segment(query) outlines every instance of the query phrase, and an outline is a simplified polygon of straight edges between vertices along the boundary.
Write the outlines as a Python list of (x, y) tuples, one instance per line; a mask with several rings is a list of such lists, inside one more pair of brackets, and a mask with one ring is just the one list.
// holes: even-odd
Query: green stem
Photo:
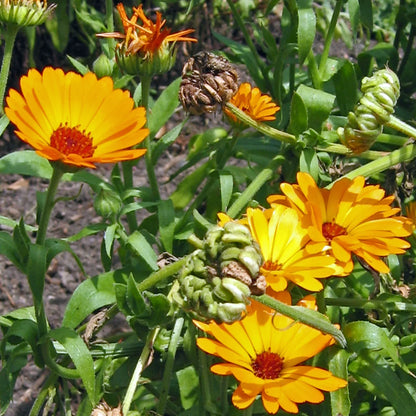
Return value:
[[(133, 166), (135, 166), (138, 160), (132, 160), (134, 161), (128, 160), (130, 161), (125, 161), (121, 163), (122, 167), (124, 184), (124, 189), (133, 189)], [(135, 211), (129, 211), (126, 215), (128, 225), (130, 233), (134, 232), (137, 228), (137, 220)], [(134, 200), (133, 196), (125, 200), (126, 204), (132, 203)]]
[(161, 328), (157, 327), (149, 332), (146, 342), (138, 361), (131, 379), (125, 396), (123, 401), (122, 410), (122, 415), (127, 415), (130, 409), (133, 398), (135, 392), (140, 378), (143, 371), (149, 363), (153, 349), (154, 342)]
[(331, 19), (328, 29), (327, 33), (326, 33), (324, 46), (320, 61), (319, 68), (319, 72), (320, 80), (322, 80), (324, 75), (332, 41), (334, 36), (335, 30), (339, 15), (341, 11), (342, 5), (344, 4), (344, 0), (337, 0)]
[(415, 138), (416, 138), (416, 128), (415, 128), (404, 122), (392, 115), (391, 114), (389, 121), (384, 124), (400, 132), (405, 134), (410, 137)]
[(261, 171), (251, 183), (247, 187), (241, 194), (228, 210), (227, 213), (232, 219), (238, 216), (252, 199), (261, 187), (268, 181), (272, 178), (278, 165), (281, 165), (285, 160), (284, 156), (276, 156), (272, 161), (267, 168)]
[[(325, 146), (316, 146), (315, 150), (333, 153), (340, 154), (352, 157), (357, 155), (353, 154), (350, 149), (341, 144), (336, 143)], [(374, 151), (369, 150), (359, 154), (358, 156), (363, 159), (374, 160), (381, 159), (379, 158), (385, 156), (391, 153), (388, 152)]]
[(154, 286), (158, 283), (179, 272), (185, 264), (187, 260), (187, 257), (183, 257), (175, 262), (164, 267), (153, 273), (148, 277), (137, 285), (138, 289), (142, 291), (146, 290)]
[(53, 164), (53, 171), (52, 175), (47, 192), (46, 200), (42, 210), (36, 240), (37, 245), (43, 245), (45, 241), (46, 237), (47, 229), (49, 222), (50, 216), (55, 203), (55, 196), (60, 180), (64, 174), (64, 170), (57, 164)]
[(68, 368), (61, 365), (56, 362), (51, 356), (51, 349), (53, 348), (53, 344), (51, 340), (44, 340), (41, 346), (42, 357), (43, 357), (46, 366), (59, 376), (66, 379), (77, 379), (81, 377), (78, 370), (72, 368)]
[(14, 45), (16, 38), (18, 32), (20, 27), (16, 25), (12, 24), (8, 24), (4, 36), (5, 40), (3, 57), (2, 64), (0, 72), (0, 115), (4, 115), (4, 97), (7, 84)]
[(255, 128), (255, 129), (271, 138), (276, 139), (283, 142), (291, 144), (295, 144), (297, 140), (295, 136), (291, 134), (281, 131), (263, 123), (254, 120), (237, 107), (229, 102), (225, 105), (227, 109), (244, 123), (251, 127)]
[(165, 413), (169, 390), (172, 378), (173, 367), (177, 349), (178, 347), (180, 337), (184, 322), (184, 318), (181, 317), (176, 320), (171, 336), (169, 344), (162, 383), (161, 392), (157, 409), (157, 414), (164, 415)]
[(312, 49), (308, 55), (308, 68), (311, 76), (313, 87), (316, 89), (321, 89), (322, 84), (314, 53), (313, 53)]
[(325, 302), (327, 306), (333, 306), (348, 307), (366, 310), (372, 309), (377, 310), (382, 310), (390, 312), (401, 312), (416, 313), (416, 305), (403, 302), (379, 300), (372, 300), (356, 298), (325, 298)]
[[(159, 188), (153, 164), (152, 157), (152, 138), (150, 133), (145, 140), (145, 145), (147, 150), (145, 156), (146, 168), (150, 186), (155, 201), (160, 200), (160, 195)], [(148, 75), (143, 75), (141, 78), (141, 89), (142, 87), (141, 95), (142, 97), (141, 104), (146, 110), (146, 116), (148, 119), (149, 107), (148, 105), (149, 101), (150, 91), (151, 77)]]
[(50, 387), (54, 386), (57, 381), (58, 377), (58, 375), (54, 373), (51, 373), (45, 383), (42, 385), (42, 389), (41, 390), (37, 395), (35, 400), (32, 406), (30, 411), (29, 416), (36, 416), (40, 415), (48, 395)]
[(309, 326), (317, 329), (324, 333), (329, 334), (335, 338), (341, 346), (346, 347), (346, 341), (344, 336), (341, 331), (336, 328), (327, 318), (327, 317), (314, 310), (299, 306), (291, 306), (281, 302), (267, 295), (261, 295), (259, 296), (252, 296), (252, 298), (284, 315)]
[(343, 176), (344, 177), (352, 179), (358, 176), (369, 176), (383, 171), (397, 164), (411, 161), (413, 159), (416, 157), (416, 144), (410, 144), (410, 145), (397, 149), (383, 157), (368, 163), (350, 172)]

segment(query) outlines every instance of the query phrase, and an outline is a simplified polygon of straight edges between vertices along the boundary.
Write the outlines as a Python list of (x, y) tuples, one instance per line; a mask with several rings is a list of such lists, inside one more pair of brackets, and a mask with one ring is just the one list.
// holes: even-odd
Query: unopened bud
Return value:
[(36, 1), (32, 0), (0, 0), (0, 21), (22, 27), (27, 26), (35, 26), (43, 24), (56, 6), (55, 4), (47, 5), (47, 0), (40, 0)]
[(111, 77), (111, 76), (113, 72), (114, 65), (114, 61), (110, 60), (105, 54), (101, 54), (93, 63), (93, 70), (99, 79), (100, 78), (107, 76)]
[(122, 201), (120, 197), (116, 192), (111, 189), (101, 188), (96, 197), (94, 201), (94, 207), (97, 213), (101, 216), (106, 219), (108, 218), (115, 217), (119, 214), (122, 206)]

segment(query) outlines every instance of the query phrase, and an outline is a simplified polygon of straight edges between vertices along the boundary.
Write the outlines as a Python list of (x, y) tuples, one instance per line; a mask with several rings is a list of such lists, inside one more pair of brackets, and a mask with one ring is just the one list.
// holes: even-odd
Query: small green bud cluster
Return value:
[(30, 26), (35, 26), (43, 24), (52, 11), (57, 6), (54, 4), (47, 6), (46, 0), (0, 0), (0, 22), (11, 24), (19, 27)]
[(259, 294), (264, 292), (266, 284), (264, 277), (260, 275), (260, 268), (262, 264), (262, 257), (258, 246), (254, 241), (247, 227), (237, 222), (232, 221), (225, 224), (224, 227), (214, 226), (207, 232), (203, 242), (203, 248), (195, 250), (189, 257), (178, 278), (178, 284), (173, 298), (178, 305), (197, 319), (207, 321), (212, 319), (218, 322), (230, 323), (240, 319), (249, 302), (249, 298), (252, 293)]
[(361, 91), (363, 95), (354, 109), (354, 111), (349, 113), (347, 125), (343, 128), (339, 128), (337, 132), (342, 143), (350, 149), (354, 153), (358, 154), (370, 148), (382, 132), (384, 124), (389, 121), (391, 115), (393, 114), (396, 103), (400, 93), (400, 84), (397, 75), (391, 70), (387, 68), (375, 72), (372, 77), (365, 77), (362, 81)]

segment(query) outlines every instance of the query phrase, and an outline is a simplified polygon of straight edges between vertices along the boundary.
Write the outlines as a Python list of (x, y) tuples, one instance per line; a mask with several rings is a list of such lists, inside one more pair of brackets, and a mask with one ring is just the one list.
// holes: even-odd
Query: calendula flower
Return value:
[[(258, 87), (253, 88), (249, 83), (242, 83), (235, 95), (231, 98), (230, 103), (236, 106), (254, 120), (259, 122), (275, 120), (275, 115), (280, 109), (280, 107), (274, 103), (269, 95), (262, 94)], [(231, 113), (227, 108), (223, 109), (228, 118), (234, 123), (241, 125), (236, 116)]]
[(56, 6), (56, 4), (48, 5), (46, 0), (0, 0), (0, 21), (7, 23), (14, 24), (21, 27), (26, 26), (33, 26), (42, 24)]
[(409, 219), (411, 219), (412, 223), (413, 230), (415, 230), (416, 228), (416, 201), (411, 201), (413, 202), (408, 203), (406, 207), (406, 214)]
[(395, 196), (385, 196), (385, 191), (378, 185), (365, 186), (365, 178), (360, 176), (353, 179), (343, 178), (335, 182), (330, 190), (319, 188), (312, 177), (307, 173), (299, 172), (297, 176), (298, 184), (293, 185), (286, 183), (281, 184), (281, 189), (284, 195), (273, 195), (268, 198), (268, 202), (274, 206), (278, 204), (288, 205), (295, 208), (302, 217), (303, 224), (308, 230), (308, 234), (315, 244), (320, 245), (325, 242), (331, 249), (331, 254), (337, 259), (337, 263), (343, 267), (345, 274), (351, 273), (353, 266), (352, 253), (361, 258), (372, 268), (382, 273), (389, 273), (389, 268), (381, 258), (390, 254), (402, 254), (410, 245), (403, 237), (409, 236), (412, 231), (412, 221), (408, 218), (396, 215), (401, 209), (391, 207)]
[(292, 282), (308, 290), (315, 291), (320, 291), (324, 287), (319, 280), (336, 274), (341, 270), (335, 264), (335, 259), (324, 251), (325, 243), (309, 246), (311, 240), (306, 229), (302, 226), (299, 216), (295, 210), (282, 205), (278, 205), (267, 210), (248, 208), (246, 213), (249, 227), (253, 237), (260, 247), (264, 262), (259, 272), (265, 276), (267, 284), (275, 291), (280, 291), (286, 289), (288, 282)]
[(20, 80), (21, 94), (14, 89), (10, 90), (5, 111), (8, 117), (17, 127), (16, 133), (19, 138), (33, 147), (39, 155), (51, 161), (60, 161), (71, 166), (95, 168), (95, 163), (115, 162), (136, 159), (145, 153), (145, 149), (131, 149), (147, 136), (149, 130), (143, 127), (146, 121), (144, 107), (134, 108), (134, 102), (129, 93), (118, 89), (114, 90), (112, 78), (106, 77), (97, 80), (95, 73), (88, 73), (84, 76), (71, 72), (65, 73), (60, 69), (46, 67), (41, 74), (33, 68)]
[[(197, 343), (198, 347), (208, 353), (221, 358), (225, 361), (211, 366), (211, 372), (220, 375), (233, 375), (240, 383), (232, 397), (233, 405), (240, 409), (248, 408), (260, 394), (264, 407), (269, 414), (276, 414), (281, 407), (285, 412), (298, 413), (298, 403), (321, 403), (324, 399), (323, 391), (334, 391), (347, 385), (347, 381), (337, 377), (325, 369), (301, 364), (335, 342), (332, 336), (323, 334), (318, 330), (284, 316), (253, 300), (247, 308), (247, 315), (242, 319), (231, 324), (217, 324), (213, 321), (208, 324), (194, 321), (195, 325), (213, 338), (198, 338)], [(315, 308), (315, 302), (310, 298), (300, 305)], [(290, 302), (290, 295), (286, 292), (279, 300)]]
[[(124, 33), (117, 32), (103, 33), (96, 35), (100, 37), (106, 37), (120, 39), (124, 40), (116, 46), (116, 58), (123, 70), (131, 74), (142, 73), (153, 73), (153, 74), (165, 72), (171, 68), (175, 59), (175, 53), (174, 46), (176, 42), (183, 41), (196, 42), (196, 39), (186, 36), (194, 31), (194, 29), (188, 29), (175, 33), (171, 33), (171, 29), (164, 27), (166, 22), (162, 17), (161, 12), (156, 12), (156, 23), (144, 15), (142, 4), (135, 8), (133, 6), (133, 14), (131, 18), (128, 18), (123, 4), (119, 3), (117, 7), (123, 26)], [(140, 18), (141, 24), (137, 23)]]

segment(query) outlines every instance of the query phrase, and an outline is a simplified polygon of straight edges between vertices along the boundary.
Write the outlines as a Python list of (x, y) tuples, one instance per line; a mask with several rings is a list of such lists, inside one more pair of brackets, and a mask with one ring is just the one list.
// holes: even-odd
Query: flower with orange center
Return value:
[(71, 166), (95, 168), (95, 163), (111, 163), (139, 158), (145, 153), (145, 149), (132, 149), (148, 135), (148, 129), (144, 128), (146, 120), (144, 107), (134, 108), (134, 102), (129, 93), (118, 89), (114, 90), (112, 78), (106, 77), (97, 80), (95, 74), (89, 72), (84, 76), (71, 72), (65, 73), (60, 69), (48, 67), (41, 73), (34, 69), (29, 70), (28, 75), (22, 77), (20, 81), (21, 93), (13, 89), (9, 93), (5, 110), (6, 115), (17, 127), (16, 134), (19, 138), (33, 147), (39, 155), (51, 161), (60, 161)]
[(340, 268), (335, 265), (335, 259), (324, 251), (325, 243), (310, 246), (310, 238), (306, 229), (302, 226), (299, 216), (294, 209), (282, 205), (278, 205), (267, 210), (248, 208), (246, 213), (249, 228), (254, 239), (259, 245), (264, 261), (260, 271), (266, 278), (267, 285), (277, 292), (286, 289), (288, 282), (292, 282), (310, 291), (320, 291), (324, 286), (318, 279), (326, 278), (340, 272)]
[[(272, 98), (268, 95), (262, 94), (258, 87), (253, 88), (249, 83), (242, 83), (235, 95), (231, 98), (230, 103), (237, 107), (254, 120), (259, 122), (276, 120), (275, 114), (281, 109), (272, 100)], [(238, 126), (241, 126), (241, 122), (238, 121), (236, 116), (231, 113), (225, 106), (224, 111), (227, 116), (233, 123), (237, 123)]]
[(313, 242), (319, 245), (325, 243), (330, 247), (332, 255), (337, 259), (337, 263), (344, 268), (344, 274), (351, 273), (353, 266), (352, 253), (361, 258), (372, 268), (382, 273), (389, 273), (389, 268), (381, 258), (390, 254), (403, 254), (410, 245), (403, 237), (409, 236), (412, 231), (412, 221), (408, 218), (396, 215), (401, 209), (391, 207), (395, 196), (385, 196), (385, 191), (378, 185), (365, 186), (365, 178), (360, 176), (353, 179), (343, 178), (335, 182), (331, 189), (320, 189), (310, 175), (300, 171), (297, 176), (298, 184), (293, 185), (286, 183), (281, 184), (281, 189), (284, 195), (269, 195), (268, 202), (273, 206), (284, 204), (295, 208), (302, 217), (303, 225), (308, 228), (308, 233)]
[[(175, 33), (171, 33), (171, 29), (164, 27), (166, 22), (162, 17), (161, 12), (156, 11), (156, 23), (151, 20), (144, 14), (142, 4), (134, 8), (132, 18), (128, 18), (123, 4), (119, 3), (117, 7), (123, 27), (124, 33), (117, 32), (101, 33), (96, 35), (100, 37), (123, 39), (123, 41), (117, 45), (116, 53), (116, 57), (118, 61), (126, 71), (133, 74), (143, 71), (157, 73), (167, 71), (174, 63), (175, 55), (172, 48), (176, 42), (181, 41), (197, 42), (195, 38), (186, 36), (194, 31), (194, 29), (188, 29)], [(142, 24), (137, 24), (139, 18)]]
[[(242, 320), (229, 324), (217, 324), (212, 321), (208, 324), (194, 320), (196, 326), (214, 338), (198, 338), (197, 343), (198, 347), (208, 353), (221, 358), (226, 361), (212, 365), (211, 372), (221, 375), (233, 375), (240, 383), (232, 397), (233, 405), (240, 409), (248, 408), (260, 393), (264, 407), (269, 414), (276, 414), (281, 407), (285, 412), (298, 413), (298, 403), (321, 403), (324, 399), (323, 391), (334, 391), (347, 385), (347, 381), (337, 377), (325, 369), (301, 364), (335, 342), (332, 336), (323, 334), (318, 330), (282, 315), (252, 299), (252, 304), (247, 307), (247, 314)], [(315, 301), (310, 298), (300, 305), (315, 309)], [(281, 292), (280, 300), (290, 304), (290, 295), (286, 292)]]

